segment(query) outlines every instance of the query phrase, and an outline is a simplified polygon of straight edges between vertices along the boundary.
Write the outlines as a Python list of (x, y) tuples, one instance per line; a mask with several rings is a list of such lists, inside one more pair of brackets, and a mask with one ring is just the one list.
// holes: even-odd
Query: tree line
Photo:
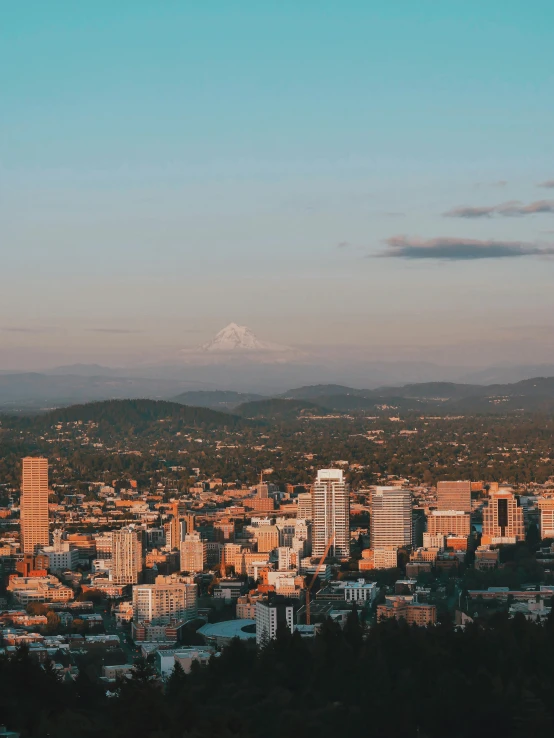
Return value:
[(261, 650), (235, 640), (204, 669), (195, 665), (189, 675), (177, 666), (165, 683), (160, 682), (151, 664), (141, 658), (136, 662), (131, 679), (124, 679), (108, 687), (83, 668), (75, 681), (59, 676), (50, 662), (40, 667), (23, 647), (0, 660), (0, 714), (10, 729), (21, 730), (23, 738), (69, 738), (79, 734), (80, 738), (267, 738), (305, 738), (307, 733), (326, 738), (344, 734), (379, 738), (384, 735), (396, 738), (486, 738), (496, 734), (508, 738), (550, 733), (554, 727), (554, 619), (539, 624), (501, 613), (461, 629), (445, 622), (430, 628), (408, 627), (404, 622), (382, 621), (365, 632), (354, 610), (344, 629), (328, 620), (317, 637), (308, 640), (284, 630)]

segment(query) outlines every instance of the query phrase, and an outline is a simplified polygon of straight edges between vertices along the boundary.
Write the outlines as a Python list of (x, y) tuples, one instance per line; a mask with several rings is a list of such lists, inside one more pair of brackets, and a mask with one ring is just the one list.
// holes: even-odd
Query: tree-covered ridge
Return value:
[(234, 412), (246, 418), (285, 420), (294, 420), (300, 416), (307, 414), (316, 415), (321, 415), (330, 414), (329, 410), (318, 404), (304, 400), (279, 398), (265, 399), (247, 402), (239, 405)]
[(550, 413), (554, 412), (554, 377), (538, 377), (511, 384), (478, 385), (443, 382), (412, 383), (401, 386), (382, 387), (372, 390), (362, 390), (336, 385), (315, 385), (292, 390), (284, 395), (291, 398), (308, 400), (327, 408), (340, 411), (356, 411), (369, 410), (378, 411), (383, 405), (394, 406), (402, 412), (434, 412), (438, 414), (501, 414), (509, 412)]
[(343, 630), (329, 620), (312, 642), (282, 630), (260, 653), (242, 642), (235, 641), (204, 669), (194, 668), (189, 676), (177, 668), (164, 686), (158, 681), (151, 666), (139, 659), (132, 679), (116, 683), (107, 697), (105, 688), (84, 668), (76, 680), (58, 678), (49, 663), (44, 668), (31, 660), (24, 649), (0, 660), (0, 714), (10, 728), (22, 731), (23, 738), (74, 738), (200, 738), (215, 736), (226, 738), (302, 738), (307, 732), (325, 738), (347, 735), (405, 738), (488, 738), (492, 735), (507, 738), (551, 734), (554, 727), (554, 623), (535, 624), (520, 616), (495, 615), (487, 622), (468, 624), (463, 631), (445, 623), (426, 629), (391, 621), (380, 623), (365, 633), (354, 611)]
[(131, 399), (129, 400), (109, 400), (55, 409), (46, 413), (20, 419), (6, 418), (4, 422), (15, 427), (39, 430), (48, 428), (56, 424), (73, 423), (93, 423), (103, 427), (110, 427), (118, 432), (131, 428), (142, 429), (155, 422), (172, 422), (179, 423), (186, 427), (234, 427), (242, 421), (235, 416), (202, 407), (192, 407), (169, 401), (142, 399)]

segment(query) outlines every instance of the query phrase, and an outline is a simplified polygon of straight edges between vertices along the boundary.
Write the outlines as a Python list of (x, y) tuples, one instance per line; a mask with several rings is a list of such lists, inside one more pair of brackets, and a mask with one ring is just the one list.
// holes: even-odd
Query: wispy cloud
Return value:
[(498, 258), (507, 258), (554, 255), (554, 246), (548, 245), (544, 246), (534, 243), (487, 240), (480, 240), (444, 237), (429, 239), (422, 239), (400, 235), (386, 239), (387, 250), (378, 254), (379, 257), (400, 258), (413, 260), (430, 259), (438, 260), (459, 261)]
[(538, 187), (547, 188), (554, 188), (554, 180), (547, 180), (537, 185)]
[(135, 329), (115, 328), (105, 328), (100, 327), (94, 328), (87, 329), (87, 332), (105, 333), (112, 334), (127, 334), (138, 333), (143, 332)]
[(351, 246), (350, 242), (346, 241), (342, 241), (337, 244), (337, 248), (340, 249), (345, 249)]
[(514, 201), (498, 204), (500, 205), (471, 207), (467, 206), (457, 207), (442, 214), (447, 217), (476, 218), (490, 217), (494, 215), (517, 217), (520, 216), (531, 215), (539, 213), (554, 213), (554, 200), (539, 200), (526, 205), (518, 201)]
[(444, 216), (449, 217), (477, 218), (482, 217), (490, 217), (495, 211), (494, 207), (472, 207), (462, 206), (443, 213)]

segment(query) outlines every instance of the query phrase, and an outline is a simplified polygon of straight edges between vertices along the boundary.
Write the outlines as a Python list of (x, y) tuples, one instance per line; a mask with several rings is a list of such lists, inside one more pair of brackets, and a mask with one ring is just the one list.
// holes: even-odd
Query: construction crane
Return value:
[(310, 626), (311, 622), (310, 595), (311, 590), (328, 554), (331, 547), (334, 541), (335, 536), (334, 532), (328, 542), (325, 551), (317, 565), (316, 569), (311, 581), (306, 590), (305, 602), (306, 612), (306, 624)]

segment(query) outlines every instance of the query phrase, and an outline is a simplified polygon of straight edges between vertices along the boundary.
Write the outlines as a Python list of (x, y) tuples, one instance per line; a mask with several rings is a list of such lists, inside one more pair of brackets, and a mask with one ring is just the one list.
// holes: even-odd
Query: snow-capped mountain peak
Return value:
[(203, 344), (199, 347), (199, 351), (212, 353), (219, 352), (223, 353), (236, 352), (251, 352), (286, 351), (288, 347), (277, 345), (259, 340), (252, 330), (246, 326), (242, 326), (235, 323), (231, 323), (216, 334), (213, 339)]

